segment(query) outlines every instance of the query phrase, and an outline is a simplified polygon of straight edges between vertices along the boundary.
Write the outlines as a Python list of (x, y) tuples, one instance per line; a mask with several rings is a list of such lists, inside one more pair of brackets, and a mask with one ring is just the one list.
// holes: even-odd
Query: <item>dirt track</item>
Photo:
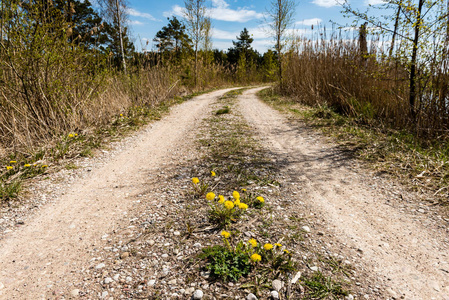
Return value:
[(110, 232), (131, 206), (135, 196), (142, 192), (147, 173), (153, 168), (166, 163), (181, 156), (180, 152), (185, 153), (195, 136), (195, 126), (204, 117), (209, 104), (215, 98), (229, 90), (222, 90), (197, 97), (192, 101), (186, 102), (174, 108), (169, 116), (141, 131), (131, 144), (127, 145), (124, 150), (99, 169), (93, 169), (89, 176), (73, 184), (60, 199), (51, 205), (47, 205), (34, 216), (32, 220), (8, 235), (0, 243), (0, 299), (42, 299), (53, 286), (70, 276), (71, 272), (82, 268), (91, 257), (85, 254), (87, 249), (94, 246), (106, 232)]
[(389, 201), (396, 201), (382, 194), (379, 188), (373, 188), (374, 181), (361, 175), (365, 170), (355, 170), (350, 167), (351, 161), (346, 161), (345, 157), (330, 145), (324, 144), (317, 139), (312, 138), (307, 130), (289, 124), (284, 116), (260, 101), (254, 94), (255, 90), (244, 92), (240, 102), (241, 109), (248, 122), (257, 130), (267, 146), (285, 160), (286, 167), (295, 181), (303, 186), (304, 201), (309, 204), (326, 219), (329, 225), (341, 241), (354, 244), (363, 253), (363, 257), (378, 275), (387, 278), (393, 294), (399, 296), (404, 295), (406, 299), (449, 299), (449, 244), (447, 238), (447, 229), (435, 230), (411, 219), (410, 215), (393, 207)]
[[(255, 93), (258, 89), (251, 89), (240, 97), (240, 108), (247, 121), (255, 128), (266, 147), (278, 154), (279, 159), (283, 159), (289, 175), (297, 184), (302, 186), (302, 201), (306, 202), (325, 218), (330, 231), (340, 240), (358, 249), (365, 263), (375, 275), (384, 278), (392, 296), (403, 296), (407, 299), (449, 299), (449, 265), (447, 232), (445, 228), (438, 229), (437, 224), (424, 225), (390, 203), (398, 200), (388, 198), (361, 169), (351, 167), (351, 163), (330, 145), (320, 142), (308, 129), (290, 124), (285, 117), (256, 98)], [(92, 170), (87, 177), (71, 185), (60, 199), (38, 211), (29, 222), (10, 233), (0, 243), (0, 299), (39, 299), (47, 297), (51, 286), (67, 280), (72, 272), (83, 268), (90, 256), (86, 255), (86, 249), (94, 247), (104, 233), (111, 232), (121, 218), (130, 208), (135, 198), (143, 189), (142, 185), (151, 169), (187, 154), (195, 136), (195, 126), (208, 113), (208, 108), (213, 99), (228, 90), (222, 90), (195, 98), (174, 108), (169, 116), (138, 133), (134, 141), (102, 167)]]

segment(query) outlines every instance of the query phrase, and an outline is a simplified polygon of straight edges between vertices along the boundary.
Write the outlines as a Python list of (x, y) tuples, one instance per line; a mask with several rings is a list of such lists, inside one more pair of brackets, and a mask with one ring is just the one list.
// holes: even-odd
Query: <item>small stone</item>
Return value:
[(283, 282), (279, 280), (275, 280), (272, 282), (272, 286), (274, 290), (278, 292), (282, 289), (283, 285)]
[(177, 280), (175, 279), (173, 279), (169, 281), (168, 284), (171, 285), (176, 285), (177, 284)]
[(173, 293), (171, 296), (175, 298), (178, 298), (179, 296), (177, 293)]
[(128, 282), (131, 282), (132, 281), (132, 277), (128, 276), (124, 279)]
[(275, 300), (279, 299), (279, 293), (276, 291), (271, 291), (271, 292), (270, 294), (272, 299), (274, 300), (277, 299)]
[(113, 279), (115, 280), (113, 281), (118, 281), (120, 277), (120, 274), (115, 274), (117, 275), (114, 275)]
[(301, 276), (301, 272), (299, 270), (295, 275), (291, 281), (292, 284), (294, 284), (298, 281)]
[(150, 240), (149, 239), (148, 244), (152, 246), (153, 244), (154, 246), (155, 242), (154, 240)]
[(317, 270), (318, 272), (318, 267), (316, 266), (312, 266), (314, 267), (310, 267), (311, 270), (316, 272)]
[(397, 293), (393, 290), (391, 288), (387, 288), (386, 290), (389, 295), (395, 298), (397, 298)]
[(0, 289), (1, 291), (4, 287), (4, 285), (1, 281), (0, 283)]
[(344, 298), (346, 299), (344, 300), (354, 300), (354, 296), (351, 294), (350, 294)]
[(98, 264), (95, 268), (96, 269), (101, 269), (105, 267), (105, 264), (103, 263)]
[(70, 292), (71, 296), (75, 297), (79, 296), (80, 290), (79, 289), (75, 289)]
[(324, 232), (320, 231), (317, 233), (317, 234), (321, 236), (324, 236)]
[(181, 289), (179, 290), (180, 294), (185, 294), (186, 290), (185, 289)]
[(306, 232), (308, 233), (312, 230), (307, 226), (303, 226), (302, 229)]
[(194, 294), (193, 292), (192, 300), (198, 300), (202, 299), (204, 294), (203, 293), (201, 290), (195, 290)]
[(108, 296), (108, 292), (107, 291), (103, 291), (105, 292), (102, 292), (101, 297), (103, 299), (107, 297)]
[(104, 283), (107, 284), (108, 284), (113, 282), (113, 279), (109, 277), (107, 277), (106, 279), (105, 277)]
[(423, 209), (418, 209), (418, 212), (421, 213), (425, 213), (425, 210)]
[(127, 258), (131, 255), (130, 254), (129, 252), (123, 252), (122, 254), (121, 252), (120, 258), (123, 259)]
[(153, 280), (149, 280), (148, 283), (149, 286), (154, 286), (156, 282), (156, 280), (152, 279)]
[(249, 300), (258, 300), (258, 298), (253, 294), (251, 293), (247, 295), (246, 299)]
[(196, 248), (201, 248), (202, 247), (201, 243), (195, 243), (193, 246)]
[(193, 294), (194, 290), (195, 292), (195, 288), (194, 287), (190, 287), (186, 289), (185, 292), (186, 295), (190, 295)]
[(178, 231), (174, 231), (173, 234), (175, 236), (180, 236), (180, 232)]
[(164, 254), (160, 257), (165, 258), (166, 258), (170, 255), (167, 254)]

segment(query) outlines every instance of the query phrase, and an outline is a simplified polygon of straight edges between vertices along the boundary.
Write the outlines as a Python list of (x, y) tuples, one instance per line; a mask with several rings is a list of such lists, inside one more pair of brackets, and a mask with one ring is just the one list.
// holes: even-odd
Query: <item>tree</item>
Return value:
[(243, 77), (247, 75), (252, 67), (256, 64), (260, 57), (259, 53), (253, 49), (251, 45), (254, 40), (251, 36), (246, 28), (244, 28), (237, 37), (237, 41), (232, 41), (234, 46), (234, 47), (228, 49), (228, 59), (231, 65), (237, 65), (238, 76)]
[[(389, 56), (392, 57), (394, 44), (399, 37), (400, 46), (396, 54), (395, 60), (405, 62), (405, 66), (409, 72), (409, 95), (408, 99), (410, 115), (413, 120), (416, 118), (417, 110), (416, 104), (418, 95), (417, 92), (419, 81), (418, 74), (431, 74), (433, 71), (427, 68), (425, 64), (432, 65), (436, 65), (436, 57), (444, 58), (444, 54), (439, 56), (438, 53), (444, 53), (445, 49), (445, 40), (447, 37), (447, 10), (444, 9), (445, 4), (445, 0), (428, 1), (420, 0), (416, 4), (411, 1), (395, 0), (386, 0), (384, 4), (379, 6), (379, 9), (396, 12), (392, 15), (383, 13), (383, 20), (369, 15), (354, 9), (346, 1), (343, 7), (347, 14), (353, 15), (360, 19), (365, 21), (385, 34), (388, 33), (392, 34), (392, 46), (390, 47)], [(389, 21), (394, 20), (394, 27), (390, 28)], [(433, 49), (429, 49), (429, 45), (433, 45)], [(434, 63), (429, 64), (430, 60)]]
[(171, 18), (173, 19), (168, 18), (169, 24), (158, 31), (154, 39), (157, 44), (157, 47), (161, 53), (168, 52), (174, 52), (178, 58), (183, 50), (190, 50), (191, 46), (190, 47), (191, 41), (189, 37), (185, 32), (186, 28), (176, 17)]
[(195, 86), (197, 86), (198, 80), (198, 54), (201, 45), (204, 40), (206, 35), (208, 17), (207, 19), (206, 13), (205, 0), (184, 0), (185, 6), (183, 12), (186, 24), (186, 27), (193, 44), (195, 56)]
[(278, 74), (281, 91), (283, 88), (282, 60), (282, 52), (285, 45), (286, 30), (292, 25), (294, 21), (294, 17), (296, 6), (295, 0), (272, 0), (270, 4), (270, 8), (266, 12), (267, 23), (269, 24), (271, 36), (275, 39), (275, 49), (278, 54)]
[(111, 24), (110, 29), (113, 29), (115, 26), (114, 30), (110, 30), (110, 33), (117, 32), (120, 44), (120, 52), (123, 68), (125, 76), (127, 72), (126, 67), (126, 62), (124, 44), (124, 40), (123, 36), (126, 36), (127, 28), (122, 26), (122, 24), (126, 23), (127, 16), (126, 9), (127, 6), (125, 0), (97, 0), (102, 10), (103, 15), (106, 20)]

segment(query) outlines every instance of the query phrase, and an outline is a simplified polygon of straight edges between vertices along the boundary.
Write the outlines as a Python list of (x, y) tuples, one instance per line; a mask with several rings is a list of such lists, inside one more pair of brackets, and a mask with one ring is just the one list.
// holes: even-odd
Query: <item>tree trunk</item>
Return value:
[(424, 2), (424, 0), (419, 0), (418, 9), (418, 13), (413, 43), (413, 49), (411, 62), (410, 77), (410, 91), (409, 98), (410, 112), (413, 119), (415, 122), (416, 116), (415, 102), (416, 98), (416, 63), (418, 50), (419, 34), (422, 19), (421, 15), (422, 9)]
[(401, 0), (398, 6), (398, 9), (396, 15), (395, 23), (394, 28), (391, 45), (389, 51), (389, 58), (391, 58), (394, 48), (395, 40), (398, 28), (399, 22), (399, 18), (402, 4), (402, 0)]
[(119, 28), (119, 36), (120, 42), (121, 54), (124, 72), (125, 75), (127, 75), (126, 62), (124, 52), (123, 40), (121, 24), (120, 15), (120, 8), (118, 0), (116, 0), (116, 6), (117, 20)]

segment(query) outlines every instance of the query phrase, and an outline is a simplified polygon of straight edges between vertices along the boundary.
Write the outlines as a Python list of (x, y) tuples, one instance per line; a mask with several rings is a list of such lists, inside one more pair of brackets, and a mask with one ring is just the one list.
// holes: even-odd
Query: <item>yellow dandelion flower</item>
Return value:
[(25, 163), (24, 167), (28, 168), (32, 166), (30, 164), (26, 164)]
[(216, 176), (216, 173), (213, 171), (211, 171), (211, 176), (214, 177)]
[(120, 114), (120, 117), (123, 117), (123, 114)]
[(248, 209), (248, 205), (244, 203), (239, 203), (238, 205), (239, 209), (245, 210)]
[(257, 245), (257, 241), (253, 238), (249, 240), (248, 242), (254, 249)]
[(214, 200), (215, 198), (215, 194), (213, 192), (209, 192), (206, 196), (206, 199), (210, 201)]
[(230, 237), (230, 233), (226, 231), (222, 231), (221, 234), (224, 238), (228, 239)]
[(250, 256), (252, 257), (250, 257), (252, 261), (256, 262), (261, 261), (261, 256), (259, 254), (255, 253), (252, 255)]
[(7, 171), (8, 170), (12, 170), (14, 168), (11, 166), (6, 166)]
[(70, 133), (68, 136), (69, 138), (73, 138), (74, 136), (74, 135)]
[(199, 183), (199, 179), (196, 177), (192, 178), (193, 185), (194, 184), (198, 184)]
[(226, 201), (224, 204), (224, 205), (227, 209), (231, 209), (234, 208), (234, 203), (231, 201)]
[(42, 168), (47, 168), (49, 166), (47, 165), (42, 165)]
[(260, 203), (264, 203), (265, 201), (263, 197), (259, 196), (256, 198)]
[(291, 252), (289, 250), (285, 249), (284, 248), (284, 253), (289, 254)]
[(79, 135), (77, 134), (76, 132), (74, 135), (75, 137)]
[(273, 245), (268, 243), (264, 245), (263, 248), (267, 251), (271, 250), (273, 247)]
[(280, 248), (283, 246), (279, 243), (275, 243), (275, 246), (279, 248)]
[(234, 199), (238, 200), (240, 197), (240, 195), (237, 191), (233, 191), (233, 195), (232, 193)]
[(246, 189), (242, 189), (242, 192), (247, 192), (247, 190)]
[(238, 206), (239, 204), (240, 206), (240, 199), (236, 199), (234, 202), (234, 205)]
[(16, 164), (18, 162), (13, 160), (9, 162), (11, 163), (9, 164)]
[(223, 195), (219, 195), (218, 198), (219, 198), (218, 202), (220, 203), (224, 203), (225, 201), (225, 199)]

